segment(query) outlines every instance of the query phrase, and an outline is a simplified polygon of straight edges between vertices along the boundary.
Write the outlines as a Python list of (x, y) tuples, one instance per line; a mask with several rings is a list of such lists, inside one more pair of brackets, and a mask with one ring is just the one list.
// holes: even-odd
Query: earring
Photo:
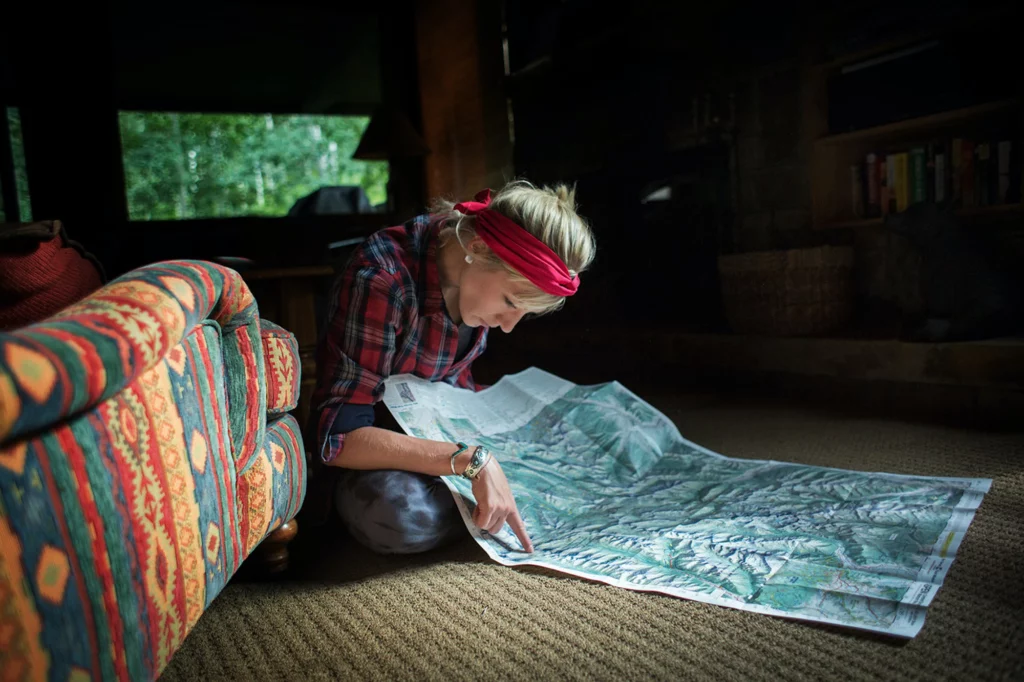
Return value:
[(472, 255), (466, 254), (465, 259), (466, 263), (469, 264), (473, 263), (473, 259)]

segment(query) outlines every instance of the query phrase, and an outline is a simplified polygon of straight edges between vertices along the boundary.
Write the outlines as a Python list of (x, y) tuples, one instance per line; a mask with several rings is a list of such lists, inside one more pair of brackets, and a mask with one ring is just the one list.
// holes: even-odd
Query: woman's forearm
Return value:
[[(377, 427), (368, 426), (356, 429), (347, 434), (342, 451), (329, 465), (337, 467), (360, 470), (391, 469), (409, 471), (438, 476), (452, 474), (450, 458), (458, 449), (457, 444), (421, 439)], [(455, 471), (461, 474), (468, 465), (473, 452), (472, 446), (455, 458)]]

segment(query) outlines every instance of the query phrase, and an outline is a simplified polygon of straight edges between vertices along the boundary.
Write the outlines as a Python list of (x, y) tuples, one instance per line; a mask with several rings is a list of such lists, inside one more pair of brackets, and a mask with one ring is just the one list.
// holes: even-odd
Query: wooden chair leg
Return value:
[(268, 535), (254, 552), (257, 565), (265, 572), (269, 574), (276, 574), (285, 571), (288, 567), (289, 560), (288, 545), (296, 536), (298, 529), (298, 523), (294, 519), (283, 524)]

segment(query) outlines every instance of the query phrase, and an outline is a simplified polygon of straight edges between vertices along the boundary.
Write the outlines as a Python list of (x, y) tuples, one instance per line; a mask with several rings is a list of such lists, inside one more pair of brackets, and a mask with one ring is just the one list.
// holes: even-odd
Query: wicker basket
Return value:
[(824, 247), (719, 256), (718, 265), (726, 316), (733, 330), (738, 333), (777, 336), (796, 336), (825, 334), (843, 328), (851, 318), (854, 298), (852, 277), (853, 255), (852, 247)]

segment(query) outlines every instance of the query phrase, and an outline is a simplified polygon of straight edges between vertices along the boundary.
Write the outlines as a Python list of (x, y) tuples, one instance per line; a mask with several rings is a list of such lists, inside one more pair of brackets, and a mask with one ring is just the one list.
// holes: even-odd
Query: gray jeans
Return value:
[(342, 469), (335, 492), (335, 506), (346, 528), (356, 540), (373, 551), (383, 554), (405, 554), (423, 552), (444, 545), (462, 536), (467, 532), (451, 492), (439, 477), (399, 470), (369, 470), (365, 471)]

